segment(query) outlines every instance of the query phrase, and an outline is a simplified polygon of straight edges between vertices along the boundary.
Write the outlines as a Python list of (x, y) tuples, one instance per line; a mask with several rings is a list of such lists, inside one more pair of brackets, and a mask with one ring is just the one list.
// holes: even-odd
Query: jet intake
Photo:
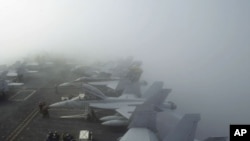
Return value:
[(128, 120), (110, 120), (108, 121), (102, 122), (102, 125), (109, 126), (127, 126), (128, 124)]

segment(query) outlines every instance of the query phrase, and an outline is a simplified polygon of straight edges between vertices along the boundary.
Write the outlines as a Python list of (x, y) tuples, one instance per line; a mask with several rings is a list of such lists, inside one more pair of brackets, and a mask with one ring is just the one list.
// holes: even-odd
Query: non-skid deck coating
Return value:
[[(45, 141), (48, 131), (57, 131), (60, 135), (66, 132), (71, 133), (77, 140), (79, 137), (80, 130), (89, 130), (93, 132), (93, 136), (96, 141), (115, 141), (126, 132), (126, 128), (114, 128), (102, 126), (99, 122), (93, 122), (87, 121), (83, 119), (62, 119), (58, 117), (67, 115), (76, 114), (83, 114), (84, 110), (78, 109), (73, 110), (65, 109), (53, 109), (49, 110), (50, 118), (43, 118), (39, 112), (38, 106), (38, 102), (45, 101), (47, 105), (61, 100), (61, 95), (55, 93), (55, 90), (51, 88), (59, 83), (69, 81), (63, 79), (55, 73), (49, 77), (47, 73), (42, 72), (40, 78), (30, 79), (25, 84), (26, 90), (18, 90), (13, 92), (8, 95), (8, 100), (0, 102), (0, 109), (1, 113), (0, 120), (0, 141), (8, 141)], [(110, 112), (103, 113), (98, 112), (96, 116), (100, 116), (114, 114)], [(73, 90), (71, 94), (77, 93)]]
[(10, 101), (25, 101), (26, 100), (33, 95), (36, 91), (37, 90), (19, 90), (16, 94), (9, 98)]
[[(83, 119), (60, 119), (59, 116), (64, 114), (67, 113), (67, 110), (51, 110), (50, 113), (50, 118), (43, 118), (42, 115), (38, 114), (33, 120), (30, 124), (19, 136), (16, 140), (17, 141), (28, 141), (32, 139), (36, 139), (38, 141), (44, 141), (48, 132), (51, 131), (56, 131), (62, 136), (63, 133), (67, 132), (71, 134), (77, 139), (79, 138), (80, 129), (81, 130), (89, 130), (93, 132), (93, 136), (95, 140), (100, 141), (116, 141), (119, 137), (123, 135), (125, 131), (125, 128), (112, 128), (103, 126), (98, 122), (93, 122), (87, 121)], [(69, 113), (73, 113), (75, 112), (69, 111)]]

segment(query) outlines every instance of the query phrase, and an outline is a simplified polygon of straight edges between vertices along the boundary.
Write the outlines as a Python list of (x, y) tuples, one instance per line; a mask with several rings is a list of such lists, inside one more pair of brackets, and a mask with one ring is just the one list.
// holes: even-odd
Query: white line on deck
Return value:
[[(37, 90), (21, 90), (19, 91), (14, 95), (9, 98), (9, 100), (14, 101), (25, 101), (26, 100), (33, 95), (36, 91)], [(14, 98), (22, 92), (25, 92), (23, 91), (32, 91), (29, 95), (22, 99), (16, 99)]]

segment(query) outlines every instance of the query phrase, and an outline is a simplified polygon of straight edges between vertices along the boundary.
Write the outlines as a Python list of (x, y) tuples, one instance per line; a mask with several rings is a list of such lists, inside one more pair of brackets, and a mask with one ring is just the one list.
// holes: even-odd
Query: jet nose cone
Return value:
[(72, 98), (74, 99), (59, 102), (49, 105), (50, 108), (82, 108), (84, 106), (85, 102), (81, 101), (77, 101), (77, 99)]
[(67, 102), (65, 101), (61, 102), (59, 102), (49, 105), (49, 108), (62, 108), (66, 106), (67, 104)]

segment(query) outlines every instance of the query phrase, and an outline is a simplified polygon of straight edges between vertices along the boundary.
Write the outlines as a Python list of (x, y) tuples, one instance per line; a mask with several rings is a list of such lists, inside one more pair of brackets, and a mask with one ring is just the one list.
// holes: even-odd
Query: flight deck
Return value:
[[(84, 110), (80, 109), (73, 110), (65, 109), (53, 109), (49, 110), (49, 118), (43, 117), (39, 110), (38, 106), (39, 102), (44, 101), (48, 105), (54, 102), (61, 100), (61, 95), (56, 93), (54, 86), (58, 84), (66, 81), (72, 79), (71, 76), (65, 77), (59, 76), (57, 72), (50, 71), (40, 72), (38, 76), (25, 80), (25, 86), (18, 90), (10, 91), (7, 96), (7, 100), (1, 100), (0, 107), (1, 114), (0, 119), (0, 140), (3, 141), (45, 141), (48, 133), (56, 131), (60, 136), (62, 138), (63, 133), (68, 133), (74, 136), (75, 140), (79, 140), (79, 135), (81, 130), (90, 130), (93, 134), (93, 139), (97, 141), (115, 141), (126, 132), (126, 127), (115, 128), (102, 126), (100, 122), (96, 121), (89, 121), (82, 118), (78, 119), (63, 119), (59, 117), (61, 116), (84, 112)], [(72, 95), (77, 94), (76, 91), (72, 90)], [(99, 113), (100, 115), (104, 113)]]

